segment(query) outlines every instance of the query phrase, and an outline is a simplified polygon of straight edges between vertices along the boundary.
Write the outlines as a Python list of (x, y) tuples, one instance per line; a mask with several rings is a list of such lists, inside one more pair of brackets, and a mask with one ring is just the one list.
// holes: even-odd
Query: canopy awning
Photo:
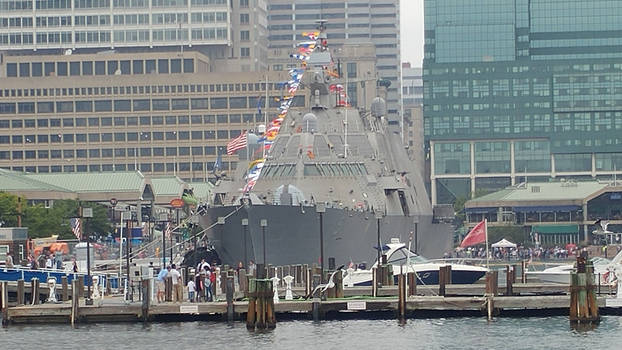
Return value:
[(505, 239), (503, 239), (491, 245), (491, 247), (496, 248), (516, 248), (517, 246), (516, 244), (509, 241)]
[(532, 233), (545, 234), (579, 234), (579, 225), (536, 225), (532, 227)]
[(465, 208), (466, 213), (469, 214), (478, 214), (491, 213), (495, 213), (499, 210), (498, 209), (497, 207), (475, 207), (471, 208)]

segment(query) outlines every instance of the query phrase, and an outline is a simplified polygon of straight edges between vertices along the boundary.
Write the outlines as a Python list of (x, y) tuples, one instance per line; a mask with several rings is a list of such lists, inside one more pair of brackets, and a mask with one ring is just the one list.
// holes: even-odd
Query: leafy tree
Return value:
[[(22, 226), (28, 227), (29, 235), (30, 238), (48, 237), (52, 235), (58, 234), (60, 239), (75, 239), (70, 226), (70, 218), (78, 216), (80, 203), (75, 200), (56, 200), (51, 208), (45, 208), (42, 204), (32, 205), (27, 205), (26, 199), (22, 197)], [(83, 233), (86, 228), (90, 234), (97, 237), (106, 234), (112, 230), (112, 226), (108, 219), (106, 207), (96, 203), (83, 203), (83, 207), (89, 207), (93, 208), (93, 218), (88, 218), (88, 225), (83, 218)], [(18, 202), (18, 196), (5, 193), (0, 193), (0, 221), (4, 222), (3, 226), (17, 226)]]
[[(18, 206), (18, 196), (3, 192), (0, 192), (0, 223), (5, 227), (13, 227), (17, 226), (18, 220), (18, 214), (17, 210)], [(22, 203), (25, 203), (24, 199)]]
[(488, 236), (490, 244), (494, 243), (504, 238), (518, 245), (530, 245), (529, 235), (525, 228), (526, 227), (514, 225), (506, 225), (504, 226), (500, 226), (488, 227)]

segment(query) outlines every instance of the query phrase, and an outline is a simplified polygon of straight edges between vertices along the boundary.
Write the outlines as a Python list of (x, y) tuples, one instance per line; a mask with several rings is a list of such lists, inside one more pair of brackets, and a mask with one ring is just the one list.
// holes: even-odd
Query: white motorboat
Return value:
[[(408, 249), (405, 244), (401, 243), (396, 239), (392, 239), (390, 244), (382, 246), (382, 254), (387, 254), (387, 263), (392, 265), (394, 278), (397, 282), (397, 276), (401, 273), (415, 272), (417, 275), (417, 284), (439, 284), (439, 267), (450, 265), (452, 273), (452, 283), (457, 284), (472, 284), (484, 276), (488, 269), (479, 266), (433, 261), (416, 254)], [(372, 285), (372, 269), (356, 269), (349, 268), (346, 273), (343, 279), (344, 287)], [(377, 260), (372, 267), (378, 266)]]
[[(570, 274), (576, 270), (575, 264), (566, 264), (547, 268), (541, 271), (526, 271), (527, 278), (532, 277), (538, 278), (541, 281), (547, 283), (570, 284)], [(622, 260), (622, 251), (611, 260), (605, 258), (597, 257), (591, 258), (594, 268), (594, 275), (600, 279), (600, 284), (610, 284), (615, 278), (615, 269), (621, 267), (620, 263)]]

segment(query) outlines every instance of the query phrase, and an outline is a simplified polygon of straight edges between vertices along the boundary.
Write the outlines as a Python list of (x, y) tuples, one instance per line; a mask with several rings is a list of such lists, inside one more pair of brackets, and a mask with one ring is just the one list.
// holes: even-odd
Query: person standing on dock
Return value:
[(212, 300), (212, 286), (211, 277), (212, 273), (208, 264), (203, 270), (200, 275), (203, 277), (203, 284), (205, 301), (207, 302)]
[(160, 303), (164, 302), (165, 298), (165, 279), (167, 276), (170, 269), (170, 266), (169, 266), (165, 268), (162, 268), (158, 274), (156, 279), (157, 293), (157, 302)]
[(188, 301), (192, 303), (195, 301), (195, 284), (193, 280), (194, 279), (189, 279), (187, 284), (188, 294)]
[(183, 286), (181, 282), (181, 277), (180, 273), (176, 270), (176, 266), (177, 265), (173, 264), (171, 266), (171, 270), (169, 271), (169, 275), (172, 279), (173, 295), (173, 301), (176, 302), (182, 302), (183, 300)]

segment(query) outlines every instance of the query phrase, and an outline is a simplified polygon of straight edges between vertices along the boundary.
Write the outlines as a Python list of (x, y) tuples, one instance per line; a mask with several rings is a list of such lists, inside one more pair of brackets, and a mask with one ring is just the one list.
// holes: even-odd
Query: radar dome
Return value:
[(302, 128), (303, 132), (313, 132), (317, 130), (318, 123), (316, 115), (312, 113), (308, 113), (303, 116), (302, 123)]
[(384, 116), (386, 113), (386, 102), (381, 97), (377, 97), (372, 100), (371, 107), (371, 112), (374, 117), (378, 118)]

